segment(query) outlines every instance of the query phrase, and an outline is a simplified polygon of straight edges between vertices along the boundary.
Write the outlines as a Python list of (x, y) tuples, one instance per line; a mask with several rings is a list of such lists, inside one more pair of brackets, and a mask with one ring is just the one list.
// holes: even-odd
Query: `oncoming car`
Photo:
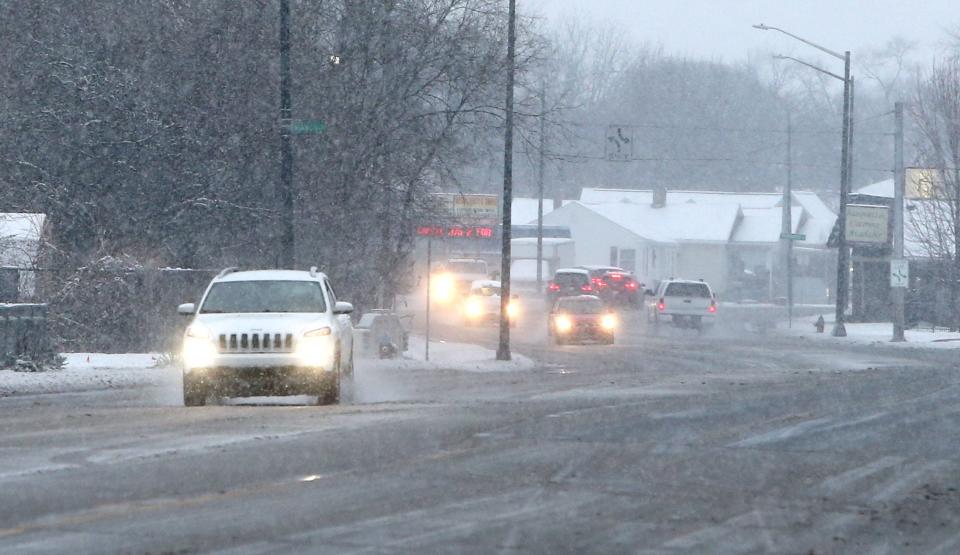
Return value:
[[(463, 303), (463, 317), (466, 325), (474, 325), (499, 322), (501, 306), (501, 282), (494, 280), (477, 280), (471, 283), (470, 290)], [(507, 317), (510, 322), (511, 326), (515, 326), (520, 314), (519, 298), (514, 294), (507, 305)]]
[(198, 305), (191, 303), (180, 305), (177, 312), (194, 317), (184, 333), (182, 351), (184, 405), (189, 406), (203, 405), (211, 394), (228, 396), (232, 394), (297, 394), (316, 395), (321, 405), (340, 401), (341, 385), (352, 383), (353, 365), (353, 335), (349, 315), (354, 309), (350, 303), (338, 302), (327, 277), (314, 268), (309, 271), (275, 270), (245, 271), (225, 270), (212, 280)]
[(562, 297), (556, 301), (549, 315), (548, 326), (548, 335), (553, 337), (557, 345), (579, 341), (592, 340), (607, 344), (613, 344), (615, 339), (615, 330), (618, 324), (617, 317), (598, 296), (583, 295), (574, 297)]

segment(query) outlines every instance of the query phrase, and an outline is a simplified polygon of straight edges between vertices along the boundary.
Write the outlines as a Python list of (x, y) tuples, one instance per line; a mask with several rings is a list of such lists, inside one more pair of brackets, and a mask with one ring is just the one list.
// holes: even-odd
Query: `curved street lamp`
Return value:
[(844, 61), (844, 72), (842, 77), (792, 57), (784, 56), (775, 56), (781, 59), (789, 59), (843, 81), (844, 85), (843, 98), (843, 117), (841, 159), (841, 173), (840, 204), (838, 218), (838, 256), (835, 325), (832, 332), (833, 336), (846, 337), (845, 322), (845, 311), (847, 300), (849, 256), (846, 237), (846, 207), (850, 184), (850, 164), (851, 154), (850, 149), (852, 94), (852, 79), (850, 75), (850, 52), (846, 51), (842, 54), (807, 40), (780, 28), (760, 23), (752, 26), (759, 30), (774, 30), (815, 48), (833, 57)]

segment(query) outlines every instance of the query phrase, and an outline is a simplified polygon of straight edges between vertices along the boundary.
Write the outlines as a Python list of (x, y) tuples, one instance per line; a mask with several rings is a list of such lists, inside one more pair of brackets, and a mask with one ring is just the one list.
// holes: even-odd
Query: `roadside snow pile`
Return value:
[[(848, 343), (873, 344), (881, 343), (903, 347), (944, 349), (960, 349), (960, 333), (947, 331), (941, 328), (935, 330), (928, 327), (921, 327), (905, 330), (906, 342), (892, 343), (892, 323), (888, 322), (874, 323), (845, 323), (847, 338), (835, 338), (831, 334), (835, 319), (831, 316), (824, 315), (825, 328), (823, 333), (816, 333), (814, 325), (817, 317), (806, 317), (794, 319), (793, 328), (782, 330), (790, 335), (808, 337), (823, 340)], [(780, 328), (786, 328), (786, 324), (782, 323)]]
[(130, 387), (162, 383), (166, 375), (177, 370), (172, 367), (157, 368), (157, 363), (163, 359), (160, 355), (149, 354), (65, 353), (66, 363), (63, 369), (43, 372), (17, 372), (10, 370), (0, 370), (0, 396), (49, 393)]
[(513, 352), (511, 361), (496, 361), (496, 351), (478, 345), (437, 341), (430, 341), (430, 360), (428, 364), (425, 360), (425, 342), (423, 337), (417, 336), (410, 336), (408, 350), (403, 354), (410, 362), (417, 361), (417, 366), (421, 368), (425, 364), (442, 369), (449, 369), (470, 372), (499, 372), (529, 370), (536, 366), (535, 362), (529, 358)]

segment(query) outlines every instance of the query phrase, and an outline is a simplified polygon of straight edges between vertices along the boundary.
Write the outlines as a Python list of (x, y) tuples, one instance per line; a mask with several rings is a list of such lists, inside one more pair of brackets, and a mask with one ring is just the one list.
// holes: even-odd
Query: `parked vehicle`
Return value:
[(597, 292), (591, 281), (588, 270), (581, 268), (566, 268), (556, 270), (553, 278), (547, 285), (547, 302), (552, 305), (557, 299), (561, 297), (581, 295), (593, 295)]
[(605, 344), (613, 344), (615, 339), (615, 330), (618, 324), (617, 316), (599, 297), (592, 295), (583, 295), (572, 297), (561, 297), (555, 303), (548, 317), (548, 336), (552, 337), (557, 345), (588, 340), (598, 341)]
[[(462, 306), (464, 321), (467, 326), (499, 322), (501, 307), (501, 282), (494, 280), (477, 280), (472, 283), (469, 294), (465, 298)], [(515, 326), (520, 314), (519, 296), (513, 295), (507, 307), (507, 316), (511, 326)]]
[(716, 297), (706, 282), (689, 280), (668, 279), (661, 282), (648, 305), (648, 321), (656, 329), (663, 323), (669, 323), (676, 327), (684, 328), (701, 329), (706, 325), (712, 325), (716, 319), (718, 305)]
[(223, 271), (211, 281), (199, 304), (188, 303), (178, 306), (178, 313), (194, 316), (184, 335), (182, 350), (184, 405), (189, 406), (204, 405), (209, 395), (251, 394), (301, 394), (316, 395), (320, 404), (337, 403), (341, 398), (341, 387), (352, 385), (353, 365), (353, 334), (349, 315), (353, 310), (352, 304), (337, 300), (327, 276), (313, 268), (309, 272), (285, 270), (238, 271), (231, 268)]

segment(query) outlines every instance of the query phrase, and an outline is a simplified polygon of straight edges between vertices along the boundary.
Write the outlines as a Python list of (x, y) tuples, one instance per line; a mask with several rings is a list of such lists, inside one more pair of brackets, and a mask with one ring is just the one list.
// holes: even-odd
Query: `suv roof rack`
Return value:
[(219, 278), (226, 276), (226, 275), (237, 271), (240, 269), (237, 267), (227, 267), (222, 270), (216, 277)]
[(310, 276), (315, 278), (317, 275), (318, 270), (317, 266), (311, 266), (309, 272)]

